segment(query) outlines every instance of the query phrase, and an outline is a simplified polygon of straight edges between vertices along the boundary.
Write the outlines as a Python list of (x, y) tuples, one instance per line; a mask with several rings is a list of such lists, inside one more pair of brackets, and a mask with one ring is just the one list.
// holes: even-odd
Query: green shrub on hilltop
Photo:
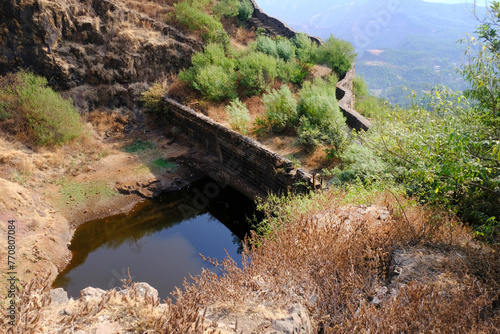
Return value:
[(274, 132), (282, 132), (285, 128), (290, 127), (297, 122), (298, 118), (297, 111), (297, 103), (292, 93), (287, 85), (282, 85), (278, 91), (274, 89), (266, 94), (263, 95), (262, 100), (265, 106), (265, 115), (268, 122)]
[(277, 59), (277, 77), (282, 81), (286, 83), (290, 82), (297, 85), (301, 85), (304, 81), (309, 73), (310, 67), (305, 64), (302, 66), (294, 59), (288, 60), (290, 61), (285, 61), (281, 59)]
[(230, 118), (230, 124), (233, 129), (245, 135), (247, 132), (248, 125), (250, 121), (250, 115), (249, 111), (243, 102), (242, 103), (237, 97), (235, 100), (231, 101), (231, 103), (225, 107), (227, 113)]
[(333, 35), (330, 35), (326, 42), (318, 48), (316, 59), (316, 63), (323, 63), (330, 67), (339, 77), (343, 77), (347, 71), (351, 70), (352, 64), (355, 60), (357, 55), (352, 44), (344, 40), (335, 38)]
[(393, 109), (385, 99), (375, 97), (369, 94), (368, 86), (362, 77), (355, 77), (353, 81), (353, 92), (355, 96), (355, 108), (359, 113), (368, 118), (376, 119), (383, 118), (385, 113), (389, 112)]
[(152, 112), (158, 113), (164, 110), (161, 102), (161, 100), (166, 94), (166, 90), (164, 86), (160, 83), (156, 82), (146, 91), (142, 93), (140, 99), (143, 104), (145, 109)]
[(335, 85), (320, 78), (316, 78), (313, 82), (305, 82), (300, 92), (300, 97), (298, 107), (299, 115), (304, 115), (314, 124), (318, 125), (326, 121), (327, 119), (332, 118), (337, 114), (341, 115), (337, 100), (335, 96), (336, 89)]
[(277, 60), (273, 57), (257, 51), (242, 57), (237, 60), (237, 64), (240, 84), (247, 89), (246, 92), (251, 95), (261, 93), (277, 76)]
[(184, 0), (184, 1), (174, 4), (176, 18), (181, 23), (187, 27), (191, 31), (200, 33), (204, 41), (209, 42), (220, 39), (220, 32), (225, 32), (219, 19), (207, 13), (207, 6), (212, 2), (205, 0)]
[(230, 59), (225, 56), (224, 48), (218, 44), (208, 44), (203, 52), (198, 52), (192, 58), (192, 62), (193, 66), (187, 70), (183, 71), (178, 75), (180, 79), (187, 82), (195, 89), (199, 91), (206, 98), (213, 101), (219, 101), (228, 98), (236, 98), (236, 75), (235, 68), (236, 62)]
[(284, 61), (288, 61), (295, 57), (295, 47), (293, 43), (288, 39), (284, 37), (278, 36), (274, 39), (264, 35), (258, 35), (256, 42), (256, 50), (275, 57), (283, 59)]
[(295, 47), (291, 41), (285, 37), (277, 36), (275, 40), (276, 48), (279, 57), (287, 62), (295, 57)]
[(315, 59), (318, 48), (318, 45), (313, 41), (304, 33), (297, 33), (295, 37), (291, 40), (294, 44), (296, 48), (296, 53), (298, 60), (302, 63), (315, 63)]
[(28, 72), (21, 71), (10, 77), (0, 87), (2, 99), (9, 103), (9, 107), (13, 108), (4, 119), (13, 119), (15, 125), (12, 132), (20, 135), (30, 143), (39, 146), (61, 145), (81, 135), (83, 128), (80, 118), (80, 116), (74, 107), (71, 99), (64, 99), (50, 88), (46, 79)]
[(278, 57), (278, 53), (277, 48), (275, 41), (271, 38), (267, 36), (263, 35), (258, 35), (256, 41), (256, 50), (271, 56)]
[(228, 17), (233, 17), (238, 16), (239, 12), (240, 1), (238, 0), (219, 0), (213, 7), (213, 12), (216, 16), (221, 17), (225, 16)]
[(313, 83), (306, 82), (300, 92), (300, 96), (297, 108), (300, 116), (300, 124), (298, 132), (299, 142), (312, 149), (319, 145), (325, 144), (332, 145), (336, 155), (341, 153), (344, 149), (348, 142), (345, 119), (339, 108), (338, 103), (335, 97), (335, 85), (318, 77)]
[(241, 0), (238, 7), (238, 18), (242, 21), (247, 21), (252, 17), (254, 10), (254, 8), (250, 1), (246, 0)]

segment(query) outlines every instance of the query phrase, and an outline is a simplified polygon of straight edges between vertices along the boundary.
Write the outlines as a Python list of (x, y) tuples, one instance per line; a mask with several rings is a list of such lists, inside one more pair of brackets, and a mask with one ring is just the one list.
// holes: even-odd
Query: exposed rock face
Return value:
[(98, 106), (114, 107), (131, 104), (134, 97), (144, 90), (147, 84), (162, 78), (171, 72), (175, 73), (190, 64), (191, 55), (202, 48), (201, 42), (185, 36), (173, 28), (152, 19), (117, 2), (105, 0), (4, 0), (0, 2), (0, 74), (15, 70), (20, 67), (29, 69), (48, 78), (51, 85), (60, 90), (68, 90), (80, 108), (89, 110)]

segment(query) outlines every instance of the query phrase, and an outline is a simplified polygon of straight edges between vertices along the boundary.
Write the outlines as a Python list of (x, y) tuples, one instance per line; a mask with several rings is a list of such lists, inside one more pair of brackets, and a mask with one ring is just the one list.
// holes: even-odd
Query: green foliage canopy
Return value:
[(329, 66), (339, 77), (343, 77), (347, 71), (351, 69), (353, 63), (356, 59), (357, 54), (356, 53), (353, 46), (348, 42), (344, 40), (335, 38), (332, 34), (324, 44), (319, 47), (316, 58), (316, 63), (323, 63)]
[(297, 103), (292, 93), (287, 85), (282, 85), (280, 89), (278, 90), (273, 89), (263, 96), (262, 100), (265, 106), (265, 115), (269, 124), (274, 132), (282, 132), (287, 127), (289, 127), (296, 123), (298, 119), (297, 110)]
[(201, 92), (203, 96), (212, 101), (219, 101), (228, 98), (236, 98), (236, 80), (237, 78), (235, 70), (236, 62), (232, 59), (226, 57), (223, 46), (216, 44), (208, 44), (203, 52), (198, 52), (192, 58), (192, 62), (193, 66), (187, 70), (183, 71), (178, 75), (180, 79), (187, 82), (195, 89)]
[(63, 98), (49, 87), (46, 79), (29, 72), (21, 71), (15, 74), (14, 78), (10, 84), (0, 88), (0, 96), (3, 100), (12, 102), (15, 108), (5, 119), (14, 117), (18, 129), (25, 132), (24, 135), (30, 143), (40, 146), (44, 146), (61, 145), (81, 135), (83, 128), (79, 114), (74, 108), (72, 100)]

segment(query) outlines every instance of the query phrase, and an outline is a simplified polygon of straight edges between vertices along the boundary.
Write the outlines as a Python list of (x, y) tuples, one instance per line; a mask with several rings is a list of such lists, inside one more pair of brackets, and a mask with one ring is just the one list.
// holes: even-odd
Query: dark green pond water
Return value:
[(185, 276), (200, 274), (203, 267), (217, 272), (216, 268), (201, 259), (200, 254), (220, 260), (226, 258), (226, 251), (235, 261), (240, 261), (241, 240), (249, 230), (246, 218), (254, 215), (254, 203), (230, 187), (222, 187), (212, 180), (206, 179), (194, 183), (187, 189), (163, 195), (156, 199), (140, 203), (130, 214), (114, 216), (85, 223), (76, 230), (70, 248), (73, 254), (72, 261), (64, 271), (60, 273), (53, 285), (55, 287), (63, 287), (71, 297), (80, 297), (80, 290), (90, 286), (105, 289), (122, 286), (121, 279), (128, 279), (128, 271), (134, 282), (147, 282), (158, 290), (161, 298), (167, 298), (176, 286), (181, 288)]

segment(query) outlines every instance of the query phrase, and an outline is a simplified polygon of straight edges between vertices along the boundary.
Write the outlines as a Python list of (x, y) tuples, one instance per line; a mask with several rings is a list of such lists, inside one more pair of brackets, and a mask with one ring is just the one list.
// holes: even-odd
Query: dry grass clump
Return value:
[(148, 1), (126, 0), (119, 0), (119, 2), (123, 3), (129, 8), (137, 11), (146, 15), (155, 20), (162, 21), (165, 19), (165, 15), (174, 9), (172, 8), (173, 2), (172, 0), (160, 0)]
[(246, 45), (256, 39), (256, 35), (255, 31), (247, 29), (243, 27), (237, 27), (233, 36), (234, 40), (239, 44)]
[[(401, 196), (395, 198), (388, 192), (376, 193), (375, 206), (356, 206), (343, 204), (346, 194), (333, 191), (304, 198), (297, 197), (290, 202), (276, 201), (274, 206), (268, 206), (269, 220), (275, 227), (269, 230), (267, 238), (255, 238), (260, 247), (246, 248), (246, 259), (251, 260), (239, 268), (228, 258), (220, 266), (225, 274), (219, 277), (208, 271), (196, 278), (194, 284), (186, 288), (182, 300), (189, 300), (193, 294), (200, 295), (203, 305), (231, 302), (235, 305), (257, 301), (265, 305), (282, 306), (297, 302), (307, 305), (317, 328), (329, 332), (378, 332), (389, 333), (438, 331), (445, 332), (489, 331), (499, 326), (498, 301), (500, 275), (498, 271), (499, 255), (474, 243), (467, 230), (443, 213), (420, 207), (414, 202)], [(396, 250), (425, 249), (444, 258), (435, 273), (398, 282), (396, 268), (408, 270), (408, 267), (396, 267), (393, 258)], [(422, 265), (417, 262), (413, 269), (415, 274), (420, 272)]]
[(106, 109), (100, 108), (93, 111), (87, 116), (87, 120), (91, 123), (99, 134), (104, 134), (117, 133), (123, 131), (124, 127), (129, 121), (129, 117), (124, 115), (119, 112)]
[(50, 291), (51, 289), (47, 277), (40, 275), (28, 284), (22, 284), (18, 289), (16, 303), (17, 316), (14, 328), (5, 322), (0, 326), (0, 330), (5, 333), (19, 334), (34, 333), (72, 333), (80, 329), (93, 330), (98, 324), (107, 323), (118, 324), (122, 332), (139, 333), (216, 333), (211, 324), (204, 321), (205, 314), (194, 297), (188, 301), (178, 301), (175, 305), (169, 298), (164, 305), (156, 297), (140, 292), (138, 284), (130, 281), (124, 281), (123, 291), (109, 290), (99, 296), (89, 297), (82, 297), (77, 300), (71, 300), (66, 304), (52, 303)]

